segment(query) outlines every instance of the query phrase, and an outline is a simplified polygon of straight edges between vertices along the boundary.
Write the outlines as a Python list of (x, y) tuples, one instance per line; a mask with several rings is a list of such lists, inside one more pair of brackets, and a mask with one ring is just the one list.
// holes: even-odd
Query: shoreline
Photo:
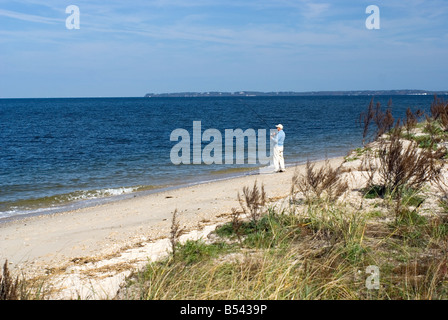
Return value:
[[(91, 207), (112, 202), (119, 201), (129, 198), (145, 196), (149, 194), (172, 190), (173, 189), (184, 188), (189, 186), (223, 180), (248, 175), (257, 170), (245, 168), (247, 170), (242, 170), (235, 173), (224, 173), (208, 174), (205, 179), (178, 184), (169, 184), (157, 186), (128, 186), (118, 187), (114, 189), (138, 189), (143, 188), (143, 189), (117, 195), (112, 195), (87, 199), (69, 201), (58, 205), (46, 207), (44, 206), (33, 209), (29, 209), (23, 212), (16, 213), (12, 215), (1, 217), (0, 215), (0, 225), (4, 223), (27, 218), (73, 211), (80, 209)], [(224, 178), (210, 179), (211, 175), (224, 176)], [(84, 190), (85, 191), (74, 191), (77, 192), (89, 192)], [(50, 197), (56, 197), (61, 195), (55, 195)]]
[[(136, 197), (129, 198), (64, 212), (29, 217), (0, 224), (0, 262), (8, 261), (10, 270), (29, 276), (38, 277), (58, 272), (66, 273), (81, 261), (102, 261), (123, 254), (126, 250), (138, 248), (159, 241), (164, 241), (169, 238), (173, 211), (178, 210), (178, 218), (181, 228), (185, 228), (187, 233), (196, 232), (214, 225), (228, 222), (232, 208), (239, 208), (237, 195), (245, 186), (250, 187), (257, 181), (259, 186), (264, 185), (267, 197), (272, 202), (290, 195), (291, 180), (295, 170), (304, 170), (306, 164), (288, 165), (286, 172), (276, 173), (245, 175), (166, 190)], [(313, 162), (319, 166), (327, 161), (336, 166), (344, 162), (344, 157), (338, 157)]]
[[(287, 165), (286, 172), (245, 175), (191, 185), (105, 203), (69, 211), (41, 215), (0, 223), (0, 262), (8, 261), (8, 268), (14, 274), (21, 275), (28, 279), (45, 279), (56, 291), (49, 299), (103, 299), (113, 297), (127, 276), (145, 266), (148, 261), (156, 261), (170, 252), (169, 240), (173, 213), (176, 209), (179, 226), (185, 230), (181, 238), (194, 240), (207, 237), (217, 226), (230, 221), (232, 208), (240, 208), (237, 196), (244, 187), (252, 187), (256, 181), (259, 186), (264, 185), (268, 203), (282, 206), (281, 201), (290, 194), (292, 178), (295, 172), (304, 173), (306, 164)], [(318, 167), (329, 161), (331, 166), (340, 166), (344, 161), (344, 156), (311, 162)]]
[[(27, 210), (29, 212), (18, 213), (8, 216), (0, 217), (0, 226), (5, 223), (29, 218), (75, 211), (79, 209), (87, 208), (131, 198), (142, 197), (150, 194), (173, 190), (206, 183), (211, 183), (219, 181), (260, 174), (259, 171), (262, 167), (251, 168), (247, 167), (241, 168), (219, 170), (215, 172), (211, 172), (197, 179), (185, 183), (175, 184), (166, 184), (158, 186), (129, 186), (117, 187), (116, 189), (136, 188), (135, 189), (143, 188), (143, 189), (117, 195), (112, 195), (101, 197), (71, 201), (58, 205), (46, 207), (43, 206)], [(306, 163), (306, 161), (302, 161), (292, 164), (286, 164), (285, 168), (301, 165)], [(319, 159), (311, 162), (322, 161)], [(60, 195), (55, 195), (51, 197), (56, 197)], [(87, 191), (79, 191), (82, 192), (89, 192)]]

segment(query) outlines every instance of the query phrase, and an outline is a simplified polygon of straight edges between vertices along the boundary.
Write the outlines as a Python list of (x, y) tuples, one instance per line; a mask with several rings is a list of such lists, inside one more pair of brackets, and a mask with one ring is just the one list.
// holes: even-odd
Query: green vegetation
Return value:
[(345, 161), (348, 162), (349, 162), (361, 159), (362, 156), (367, 152), (369, 152), (373, 150), (369, 147), (365, 147), (363, 148), (357, 148), (352, 151), (349, 155), (345, 157)]
[[(272, 208), (255, 223), (249, 220), (242, 223), (240, 233), (243, 239), (240, 243), (231, 222), (216, 229), (214, 241), (207, 243), (201, 240), (178, 244), (177, 257), (151, 263), (141, 272), (129, 279), (128, 285), (122, 297), (128, 299), (444, 299), (448, 298), (447, 260), (445, 252), (448, 233), (448, 219), (431, 219), (423, 217), (415, 211), (409, 210), (397, 221), (382, 224), (378, 214), (371, 214), (352, 210), (342, 204), (328, 203), (323, 207), (321, 202), (305, 206), (301, 212), (276, 213)], [(380, 269), (380, 286), (378, 290), (366, 288), (366, 268), (372, 264)]]

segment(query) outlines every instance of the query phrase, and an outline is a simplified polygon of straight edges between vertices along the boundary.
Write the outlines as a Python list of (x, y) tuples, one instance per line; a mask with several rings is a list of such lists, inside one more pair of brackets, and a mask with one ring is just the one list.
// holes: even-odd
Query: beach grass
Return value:
[(13, 276), (10, 271), (8, 265), (8, 261), (6, 260), (3, 266), (2, 271), (0, 274), (0, 300), (41, 300), (45, 298), (47, 292), (45, 288), (45, 280), (39, 279), (27, 279), (23, 276)]
[[(251, 221), (246, 221), (242, 227), (243, 242), (239, 242), (232, 226), (225, 224), (216, 230), (214, 240), (206, 243), (202, 240), (190, 241), (178, 246), (176, 259), (170, 257), (162, 261), (149, 263), (146, 268), (129, 279), (127, 288), (121, 297), (127, 299), (321, 299), (448, 299), (447, 259), (445, 254), (448, 231), (448, 218), (426, 219), (411, 211), (397, 222), (381, 223), (377, 216), (359, 212), (340, 205), (323, 206), (319, 203), (307, 206), (307, 212), (276, 213), (273, 209), (255, 224)], [(379, 289), (369, 289), (366, 283), (371, 275), (365, 270), (372, 265), (379, 269)]]
[[(403, 208), (399, 219), (395, 219), (395, 212), (393, 206), (382, 213), (369, 210), (355, 210), (346, 204), (317, 199), (300, 208), (292, 207), (290, 211), (280, 213), (271, 207), (257, 222), (247, 218), (237, 229), (232, 221), (217, 228), (211, 241), (197, 240), (178, 245), (177, 258), (170, 257), (165, 260), (151, 263), (142, 271), (132, 277), (122, 298), (127, 299), (324, 299), (448, 299), (448, 280), (446, 251), (448, 242), (448, 218), (446, 214), (433, 218), (422, 216), (409, 202), (402, 204)], [(378, 288), (374, 290), (368, 286), (370, 265), (379, 269)]]

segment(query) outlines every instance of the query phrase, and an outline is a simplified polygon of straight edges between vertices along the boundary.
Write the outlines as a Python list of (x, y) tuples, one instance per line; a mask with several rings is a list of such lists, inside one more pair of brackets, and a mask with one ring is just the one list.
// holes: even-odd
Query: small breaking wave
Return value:
[(70, 205), (91, 200), (104, 199), (131, 194), (137, 192), (151, 190), (158, 188), (157, 186), (147, 185), (149, 186), (120, 187), (116, 188), (109, 188), (93, 190), (80, 190), (68, 193), (32, 199), (22, 199), (9, 202), (0, 202), (0, 219), (21, 215), (37, 213), (43, 213), (49, 211), (56, 211), (59, 209), (63, 209)]

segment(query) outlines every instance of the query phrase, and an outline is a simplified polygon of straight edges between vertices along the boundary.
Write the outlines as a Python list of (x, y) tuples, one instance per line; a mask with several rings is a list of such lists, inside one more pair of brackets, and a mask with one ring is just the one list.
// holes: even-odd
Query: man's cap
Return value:
[(283, 125), (282, 124), (279, 124), (275, 126), (279, 128), (282, 129), (283, 129)]

